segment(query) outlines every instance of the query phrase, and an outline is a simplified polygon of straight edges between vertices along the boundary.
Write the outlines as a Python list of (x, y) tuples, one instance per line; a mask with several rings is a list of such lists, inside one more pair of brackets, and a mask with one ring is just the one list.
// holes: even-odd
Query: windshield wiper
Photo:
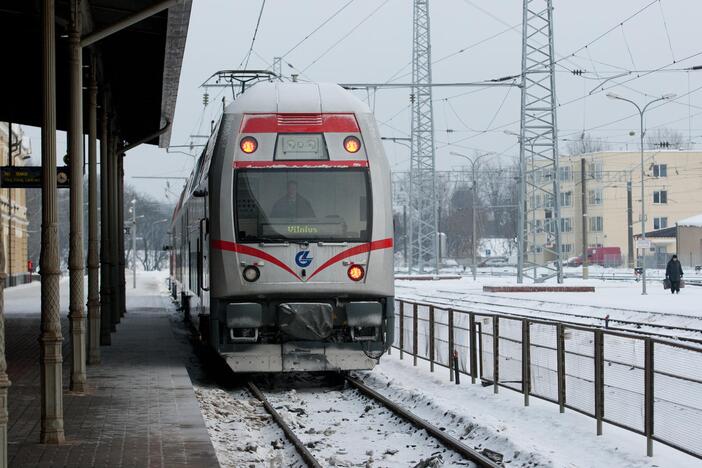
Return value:
[(244, 240), (261, 243), (284, 243), (288, 242), (286, 239), (280, 238), (256, 237), (253, 237), (248, 239), (244, 239)]
[(258, 237), (253, 237), (251, 238), (245, 238), (242, 240), (246, 241), (262, 243), (273, 243), (277, 244), (282, 243), (290, 243), (299, 245), (304, 246), (308, 246), (311, 242), (307, 240), (299, 240), (283, 238)]

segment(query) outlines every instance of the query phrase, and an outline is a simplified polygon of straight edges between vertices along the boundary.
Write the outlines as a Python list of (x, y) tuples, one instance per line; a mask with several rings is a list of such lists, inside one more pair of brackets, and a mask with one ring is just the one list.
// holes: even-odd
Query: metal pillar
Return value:
[[(8, 390), (10, 383), (7, 373), (7, 365), (5, 355), (5, 333), (4, 302), (4, 291), (6, 275), (5, 272), (5, 260), (3, 241), (3, 236), (0, 234), (0, 468), (7, 468), (7, 427), (8, 419), (7, 402)], [(9, 141), (11, 144), (11, 129), (8, 124), (9, 134)], [(11, 234), (7, 237), (12, 238)], [(11, 250), (7, 251), (11, 254)]]
[(100, 286), (100, 297), (101, 301), (100, 308), (100, 345), (111, 345), (111, 272), (110, 253), (111, 235), (109, 227), (109, 215), (111, 211), (109, 207), (110, 179), (110, 148), (108, 126), (107, 99), (103, 92), (101, 119), (100, 162)]
[(89, 323), (89, 343), (88, 364), (100, 364), (100, 329), (101, 323), (99, 293), (99, 260), (98, 255), (97, 208), (98, 201), (97, 194), (97, 147), (96, 143), (97, 133), (97, 89), (95, 60), (93, 56), (90, 71), (90, 77), (88, 85), (88, 160), (89, 183), (88, 194), (88, 232), (88, 299), (87, 303)]
[(72, 0), (70, 4), (71, 18), (68, 37), (69, 59), (69, 103), (70, 108), (69, 125), (67, 135), (70, 166), (70, 209), (69, 260), (70, 292), (69, 315), (72, 351), (70, 383), (70, 390), (76, 392), (86, 392), (86, 346), (84, 298), (83, 213), (83, 124), (82, 99), (82, 50), (80, 46), (81, 24), (80, 0)]
[[(552, 0), (523, 0), (521, 117), (520, 160), (521, 180), (527, 190), (519, 191), (523, 197), (529, 196), (525, 203), (519, 203), (519, 221), (524, 223), (524, 229), (518, 232), (520, 245), (524, 245), (525, 240), (532, 232), (538, 240), (543, 236), (544, 240), (519, 251), (520, 258), (518, 280), (531, 274), (533, 282), (540, 282), (555, 276), (560, 284), (563, 280), (560, 239), (560, 206), (556, 107), (555, 102), (555, 76), (552, 13)], [(543, 219), (543, 234), (536, 235), (542, 228), (533, 221)], [(537, 262), (536, 247), (541, 247), (542, 260)], [(525, 250), (532, 252), (531, 257), (524, 258)], [(526, 164), (527, 160), (534, 160), (528, 169)], [(527, 216), (528, 212), (539, 210), (532, 216)], [(536, 202), (539, 198), (543, 200), (543, 207)]]
[(587, 186), (586, 162), (585, 158), (581, 158), (580, 172), (581, 178), (581, 212), (582, 216), (581, 225), (581, 231), (582, 239), (581, 243), (582, 261), (582, 279), (588, 279), (589, 275), (589, 261), (587, 253), (588, 243), (588, 209)]
[(634, 246), (633, 239), (633, 210), (632, 189), (631, 174), (629, 179), (626, 184), (627, 190), (627, 242), (628, 256), (627, 254), (629, 268), (634, 268), (636, 263)]
[(121, 147), (118, 147), (118, 152), (116, 153), (118, 170), (117, 171), (118, 182), (117, 186), (118, 220), (117, 232), (118, 236), (118, 252), (119, 272), (118, 276), (119, 290), (119, 318), (123, 317), (126, 313), (126, 282), (125, 271), (126, 267), (125, 250), (124, 221), (124, 167), (123, 169), (124, 154)]
[(119, 239), (117, 231), (118, 220), (117, 203), (117, 187), (118, 183), (117, 166), (117, 155), (116, 150), (118, 146), (118, 138), (114, 136), (110, 139), (109, 166), (110, 181), (109, 184), (109, 201), (110, 209), (107, 215), (110, 229), (110, 269), (111, 329), (112, 332), (116, 331), (116, 326), (119, 322), (119, 278), (118, 251)]
[(59, 282), (60, 272), (59, 265), (57, 184), (56, 175), (56, 112), (55, 19), (55, 0), (43, 0), (42, 7), (43, 41), (43, 112), (41, 137), (42, 155), (42, 215), (40, 268), (41, 272), (41, 324), (40, 347), (41, 422), (40, 439), (42, 443), (58, 444), (64, 442), (62, 378), (62, 336), (59, 310)]
[[(8, 271), (7, 276), (9, 279), (9, 285), (11, 286), (14, 284), (13, 279), (13, 261), (12, 254), (13, 250), (12, 241), (13, 237), (12, 233), (13, 225), (12, 221), (13, 219), (13, 189), (7, 189), (8, 197), (8, 248), (7, 250), (9, 258), (7, 261), (7, 269)], [(8, 121), (8, 166), (14, 166), (13, 148), (12, 139), (12, 123)], [(21, 148), (21, 141), (20, 143), (20, 150)], [(2, 272), (4, 272), (3, 268)]]
[(274, 57), (272, 66), (272, 70), (278, 78), (278, 79), (282, 79), (282, 58), (280, 57)]
[(414, 0), (413, 33), (412, 106), (411, 153), (409, 201), (410, 209), (410, 241), (409, 272), (415, 265), (420, 273), (427, 268), (438, 272), (438, 238), (435, 159), (432, 93), (429, 0)]

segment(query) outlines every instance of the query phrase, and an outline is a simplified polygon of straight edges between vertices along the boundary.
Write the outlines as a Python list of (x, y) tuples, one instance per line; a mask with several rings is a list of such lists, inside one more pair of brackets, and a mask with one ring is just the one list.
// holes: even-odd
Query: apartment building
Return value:
[[(2, 189), (0, 191), (0, 231), (2, 238), (5, 260), (6, 285), (13, 285), (24, 281), (27, 272), (28, 230), (28, 224), (25, 189)], [(0, 121), (0, 165), (5, 166), (9, 165), (24, 166), (30, 150), (23, 140), (21, 131), (16, 124), (12, 129), (12, 157), (8, 148), (9, 139), (8, 134), (9, 124)]]
[[(583, 226), (585, 222), (588, 247), (620, 247), (625, 265), (628, 259), (636, 257), (635, 244), (629, 239), (641, 233), (641, 168), (639, 151), (601, 152), (575, 156), (561, 156), (559, 173), (561, 217), (560, 223), (562, 259), (582, 254)], [(698, 214), (702, 211), (702, 152), (690, 151), (665, 150), (661, 151), (645, 151), (644, 156), (644, 173), (645, 189), (643, 199), (645, 206), (645, 232), (673, 227), (677, 221)], [(526, 242), (533, 248), (528, 249), (538, 262), (554, 260), (547, 257), (543, 245), (553, 245), (554, 238), (549, 220), (553, 203), (537, 193), (527, 194), (527, 203), (537, 208), (530, 224), (536, 226), (536, 234)], [(551, 175), (543, 171), (536, 171), (535, 177), (539, 183), (550, 180)], [(669, 253), (665, 244), (658, 244), (648, 255)], [(583, 159), (585, 170), (584, 178), (581, 169)], [(585, 211), (582, 203), (583, 195), (585, 200)], [(629, 197), (628, 186), (632, 189)], [(629, 215), (632, 222), (629, 228)]]

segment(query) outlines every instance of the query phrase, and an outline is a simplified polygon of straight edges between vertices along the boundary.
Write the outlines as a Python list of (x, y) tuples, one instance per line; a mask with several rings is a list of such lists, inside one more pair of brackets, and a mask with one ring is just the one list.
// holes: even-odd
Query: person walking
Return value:
[(667, 264), (666, 269), (666, 278), (670, 281), (672, 294), (679, 293), (680, 289), (680, 283), (682, 279), (683, 275), (683, 271), (680, 263), (678, 259), (677, 255), (673, 255), (671, 259)]

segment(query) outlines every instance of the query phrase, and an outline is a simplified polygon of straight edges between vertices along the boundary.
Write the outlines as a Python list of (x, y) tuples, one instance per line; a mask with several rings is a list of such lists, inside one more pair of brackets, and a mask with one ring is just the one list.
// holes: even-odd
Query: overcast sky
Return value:
[[(564, 149), (584, 131), (608, 140), (614, 149), (635, 149), (638, 136), (629, 136), (629, 130), (639, 130), (633, 106), (606, 98), (600, 87), (641, 102), (666, 93), (678, 93), (676, 101), (647, 112), (648, 131), (658, 127), (674, 128), (702, 147), (702, 79), (702, 71), (690, 72), (679, 69), (702, 64), (702, 42), (699, 31), (702, 3), (698, 0), (554, 0), (555, 49), (560, 60), (556, 80), (560, 147)], [(394, 76), (397, 82), (410, 82), (412, 46), (412, 0), (353, 0), (342, 12), (291, 52), (286, 53), (350, 0), (267, 0), (248, 67), (254, 69), (270, 67), (274, 57), (284, 55), (283, 74), (300, 73), (307, 80), (331, 82), (385, 82)], [(519, 74), (521, 61), (521, 28), (522, 0), (431, 0), (432, 57), (434, 82), (469, 82)], [(210, 107), (203, 108), (201, 83), (216, 70), (237, 68), (247, 55), (261, 6), (261, 0), (194, 0), (183, 66), (171, 145), (189, 145), (191, 135), (208, 133), (210, 120), (217, 118), (223, 96), (230, 102), (230, 91), (210, 91)], [(495, 152), (506, 160), (518, 156), (517, 138), (503, 133), (505, 129), (518, 131), (520, 95), (518, 88), (444, 88), (433, 90), (438, 169), (451, 169), (462, 161), (448, 152)], [(187, 176), (193, 164), (193, 157), (144, 146), (130, 152), (125, 160), (126, 183), (161, 199), (166, 195), (165, 182), (133, 179), (132, 175)], [(404, 137), (410, 133), (409, 89), (379, 91), (374, 102), (382, 135)], [(407, 148), (388, 142), (385, 147), (394, 170), (407, 170), (409, 157)], [(174, 193), (181, 183), (175, 179), (170, 183)], [(570, 70), (585, 70), (582, 76), (573, 75)], [(65, 136), (59, 136), (59, 144), (65, 144)], [(592, 42), (613, 27), (611, 32)], [(664, 67), (662, 71), (646, 73)]]

